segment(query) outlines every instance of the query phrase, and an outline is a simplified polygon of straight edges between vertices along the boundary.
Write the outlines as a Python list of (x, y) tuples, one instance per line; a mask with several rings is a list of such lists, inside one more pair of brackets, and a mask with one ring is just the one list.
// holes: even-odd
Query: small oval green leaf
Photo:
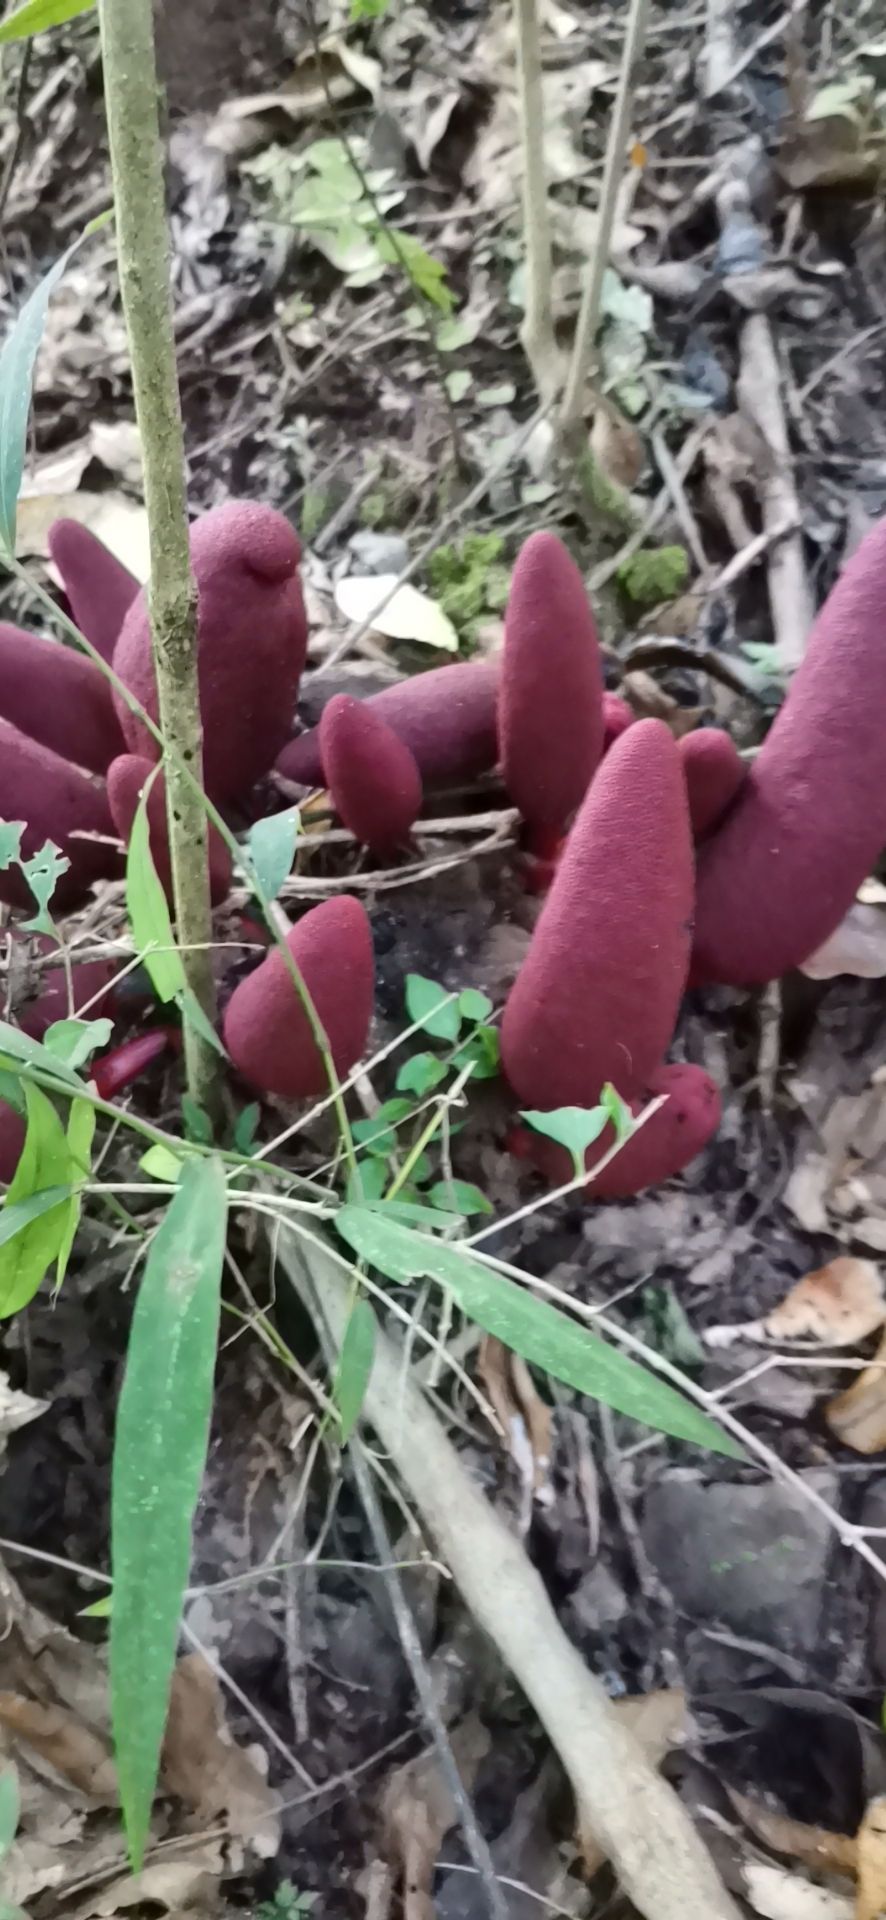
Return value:
[(291, 808), (256, 822), (250, 830), (248, 845), (249, 858), (264, 899), (268, 902), (275, 900), (292, 868), (300, 827), (300, 814), (298, 808)]

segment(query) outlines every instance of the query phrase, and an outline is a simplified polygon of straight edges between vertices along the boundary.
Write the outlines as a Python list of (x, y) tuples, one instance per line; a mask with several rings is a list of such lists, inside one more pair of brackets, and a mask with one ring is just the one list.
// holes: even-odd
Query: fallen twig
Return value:
[[(491, 1638), (538, 1714), (571, 1780), (583, 1844), (603, 1846), (632, 1902), (648, 1920), (737, 1920), (737, 1909), (721, 1882), (710, 1857), (673, 1790), (656, 1774), (628, 1729), (620, 1724), (605, 1693), (563, 1632), (539, 1575), (463, 1466), (427, 1401), (408, 1375), (396, 1348), (380, 1328), (364, 1409), (452, 1573), (471, 1612)], [(339, 1346), (351, 1307), (351, 1266), (311, 1236), (294, 1237), (283, 1228), (274, 1240), (277, 1259), (295, 1287), (320, 1297), (324, 1319)]]

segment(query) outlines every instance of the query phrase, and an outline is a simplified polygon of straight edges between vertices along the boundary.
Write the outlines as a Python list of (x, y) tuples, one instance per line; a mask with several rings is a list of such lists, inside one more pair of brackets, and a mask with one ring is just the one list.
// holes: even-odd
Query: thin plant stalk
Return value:
[[(158, 108), (159, 95), (151, 0), (98, 0), (122, 301), (129, 343), (137, 423), (140, 432), (151, 563), (149, 602), (160, 726), (173, 751), (165, 764), (174, 907), (186, 982), (210, 1023), (215, 1018), (206, 814), (188, 772), (199, 782), (203, 764), (197, 669), (197, 602), (189, 551), (183, 434), (175, 359), (170, 288), (170, 260)], [(216, 1106), (218, 1061), (210, 1045), (187, 1019), (184, 1023), (185, 1068), (190, 1093), (202, 1106)]]
[(544, 152), (544, 102), (538, 0), (513, 0), (517, 43), (517, 68), (523, 167), (523, 233), (526, 289), (524, 318), (521, 330), (521, 343), (529, 362), (540, 401), (547, 406), (556, 399), (560, 381), (559, 359), (555, 340), (551, 304), (552, 256), (547, 174)]
[(586, 267), (581, 304), (559, 423), (560, 435), (565, 444), (574, 439), (582, 421), (587, 381), (593, 370), (604, 274), (608, 263), (618, 194), (624, 168), (626, 146), (650, 10), (650, 0), (631, 0), (622, 53), (618, 85), (609, 128), (595, 242)]

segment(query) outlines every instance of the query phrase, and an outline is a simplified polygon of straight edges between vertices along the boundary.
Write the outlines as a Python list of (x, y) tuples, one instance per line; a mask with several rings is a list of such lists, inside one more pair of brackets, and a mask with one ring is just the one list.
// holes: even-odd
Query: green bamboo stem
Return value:
[[(215, 1016), (206, 814), (190, 775), (201, 779), (202, 747), (198, 691), (196, 593), (189, 557), (183, 434), (175, 360), (170, 291), (170, 268), (151, 0), (98, 0), (122, 301), (130, 349), (136, 416), (140, 432), (151, 563), (149, 602), (161, 732), (172, 750), (164, 761), (175, 915), (186, 981), (210, 1022)], [(192, 1098), (212, 1109), (216, 1104), (217, 1059), (210, 1045), (184, 1020), (185, 1073)]]

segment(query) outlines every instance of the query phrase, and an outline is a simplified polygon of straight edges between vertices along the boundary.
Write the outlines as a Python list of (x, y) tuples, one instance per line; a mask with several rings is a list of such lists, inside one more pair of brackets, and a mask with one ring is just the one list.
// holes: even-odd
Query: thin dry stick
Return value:
[[(197, 672), (196, 592), (190, 565), (182, 424), (176, 372), (170, 291), (170, 273), (151, 0), (100, 0), (99, 10), (107, 118), (113, 182), (122, 304), (129, 342), (136, 413), (140, 434), (151, 560), (150, 613), (161, 730), (174, 750), (166, 763), (166, 783), (174, 902), (186, 981), (208, 1021), (215, 1018), (215, 986), (208, 943), (211, 939), (207, 818), (192, 778), (201, 779), (202, 749)], [(218, 1057), (190, 1020), (184, 1022), (184, 1051), (189, 1090), (199, 1104), (214, 1105)]]
[(523, 233), (526, 285), (525, 313), (521, 331), (521, 343), (530, 365), (539, 399), (546, 404), (555, 401), (560, 385), (560, 370), (551, 309), (552, 252), (544, 145), (544, 102), (539, 18), (536, 0), (513, 0), (517, 42), (517, 69), (523, 166)]
[(618, 86), (609, 129), (595, 243), (588, 263), (559, 426), (564, 443), (575, 437), (582, 423), (586, 384), (593, 367), (604, 273), (607, 265), (631, 115), (650, 8), (650, 0), (631, 0), (623, 47)]
[[(562, 1631), (538, 1573), (464, 1468), (426, 1399), (404, 1372), (398, 1351), (380, 1329), (364, 1409), (447, 1563), (472, 1614), (493, 1641), (538, 1714), (571, 1780), (583, 1842), (603, 1846), (632, 1902), (648, 1920), (738, 1920), (737, 1909), (722, 1884), (711, 1859), (673, 1790), (655, 1773), (632, 1734), (617, 1719), (606, 1694)], [(317, 1289), (329, 1327), (340, 1345), (351, 1307), (351, 1284), (332, 1257), (283, 1231), (278, 1237), (277, 1258), (297, 1289)]]
[(802, 661), (815, 610), (805, 567), (800, 509), (794, 480), (792, 459), (781, 395), (779, 369), (771, 325), (767, 314), (757, 312), (746, 319), (741, 334), (741, 366), (737, 391), (742, 412), (752, 420), (766, 443), (770, 464), (760, 477), (761, 503), (764, 530), (794, 528), (770, 546), (767, 564), (767, 580), (776, 651), (781, 665), (792, 670)]

